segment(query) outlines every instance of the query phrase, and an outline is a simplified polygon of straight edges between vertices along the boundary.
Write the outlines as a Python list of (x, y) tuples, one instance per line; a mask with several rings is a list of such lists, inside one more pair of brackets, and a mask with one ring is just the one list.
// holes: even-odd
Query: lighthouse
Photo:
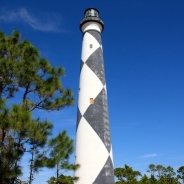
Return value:
[(101, 34), (104, 28), (104, 23), (99, 17), (99, 13), (97, 9), (93, 8), (90, 8), (84, 11), (84, 17), (80, 24), (80, 29), (83, 35), (82, 45), (81, 62), (79, 89), (78, 108), (77, 116), (76, 139), (76, 163), (80, 164), (80, 168), (75, 171), (75, 176), (80, 177), (76, 184), (114, 184), (114, 180), (113, 161), (111, 140), (109, 122), (106, 85), (104, 66), (103, 52), (102, 47)]

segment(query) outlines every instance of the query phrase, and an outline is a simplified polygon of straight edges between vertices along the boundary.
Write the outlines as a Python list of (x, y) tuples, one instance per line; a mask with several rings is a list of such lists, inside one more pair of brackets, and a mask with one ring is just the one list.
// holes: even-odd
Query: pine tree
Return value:
[[(34, 119), (32, 115), (33, 111), (37, 109), (40, 109), (48, 111), (59, 110), (65, 107), (73, 105), (74, 101), (71, 90), (64, 89), (61, 82), (61, 79), (65, 74), (63, 67), (53, 67), (46, 59), (42, 58), (37, 48), (27, 40), (21, 40), (19, 31), (13, 31), (12, 35), (7, 36), (0, 30), (0, 166), (1, 164), (0, 173), (0, 183), (11, 183), (13, 184), (22, 173), (21, 168), (20, 161), (25, 152), (26, 151), (30, 151), (31, 155), (30, 173), (34, 173), (39, 167), (33, 166), (33, 161), (36, 162), (32, 158), (37, 156), (39, 153), (33, 151), (43, 147), (46, 143), (49, 135), (51, 134), (52, 124), (49, 122), (38, 119)], [(16, 98), (16, 104), (13, 104), (14, 98)], [(30, 150), (26, 150), (26, 146), (30, 148)]]
[(121, 184), (125, 183), (130, 184), (134, 184), (138, 183), (137, 177), (142, 175), (141, 174), (139, 171), (135, 171), (132, 169), (133, 168), (125, 164), (124, 168), (117, 168), (114, 170), (114, 174), (118, 180), (116, 183), (117, 184)]
[(177, 174), (178, 179), (181, 179), (183, 184), (184, 184), (184, 166), (183, 166), (179, 167), (179, 169), (177, 170), (178, 176)]
[(55, 168), (56, 166), (56, 175), (55, 177), (51, 177), (48, 183), (50, 183), (54, 182), (58, 184), (69, 184), (74, 182), (72, 181), (78, 180), (78, 177), (74, 177), (62, 175), (64, 174), (59, 172), (62, 171), (75, 171), (80, 166), (77, 164), (70, 164), (69, 161), (69, 157), (72, 152), (73, 154), (73, 140), (68, 137), (66, 131), (62, 131), (64, 132), (58, 134), (56, 137), (51, 139), (48, 144), (51, 148), (50, 153), (49, 151), (49, 156), (46, 160), (46, 162), (45, 162), (48, 168)]

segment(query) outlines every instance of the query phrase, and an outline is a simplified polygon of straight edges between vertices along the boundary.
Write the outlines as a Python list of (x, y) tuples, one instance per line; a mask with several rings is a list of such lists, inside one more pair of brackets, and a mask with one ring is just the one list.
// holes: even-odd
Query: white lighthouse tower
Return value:
[(75, 172), (75, 176), (79, 176), (79, 180), (75, 184), (114, 184), (113, 160), (109, 124), (106, 87), (103, 56), (101, 37), (101, 32), (103, 31), (104, 27), (103, 21), (99, 17), (99, 13), (97, 9), (93, 8), (88, 8), (84, 13), (85, 17), (80, 24), (80, 29), (83, 33), (82, 52), (81, 59), (80, 82), (79, 89), (78, 112), (77, 122), (76, 139), (76, 163), (80, 164), (80, 168)]

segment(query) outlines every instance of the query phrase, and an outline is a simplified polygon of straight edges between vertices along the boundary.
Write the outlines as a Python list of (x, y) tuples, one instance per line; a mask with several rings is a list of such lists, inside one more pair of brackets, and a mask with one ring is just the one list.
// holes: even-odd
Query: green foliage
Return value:
[(148, 168), (147, 172), (150, 172), (153, 177), (156, 171), (156, 166), (154, 164), (150, 164), (149, 166), (149, 170)]
[(60, 67), (52, 67), (46, 59), (42, 58), (36, 47), (26, 40), (20, 41), (20, 34), (15, 30), (11, 36), (6, 36), (1, 31), (0, 36), (0, 74), (3, 83), (2, 88), (2, 97), (8, 99), (14, 97), (16, 93), (20, 91), (20, 88), (23, 92), (22, 97), (22, 105), (27, 109), (31, 111), (37, 108), (47, 110), (58, 110), (69, 105), (73, 105), (74, 102), (71, 90), (63, 89), (60, 79), (64, 76), (64, 69)]
[(115, 184), (121, 184), (125, 183), (130, 184), (135, 184), (137, 183), (137, 179), (135, 179), (139, 176), (141, 176), (141, 173), (138, 171), (134, 171), (132, 168), (125, 164), (124, 168), (116, 168), (114, 171), (115, 176), (118, 178), (118, 182)]
[(145, 174), (144, 174), (139, 182), (141, 184), (151, 184), (151, 182), (147, 175)]
[[(141, 176), (141, 174), (139, 171), (135, 171), (130, 167), (126, 165), (125, 166), (124, 168), (116, 168), (114, 171), (115, 177), (119, 180), (115, 183), (118, 184), (158, 184), (180, 184), (177, 177), (175, 177), (176, 174), (171, 166), (165, 167), (161, 165), (157, 165), (151, 164), (147, 167), (150, 168), (146, 171), (152, 174), (150, 174), (149, 178), (145, 173), (138, 181), (137, 176)], [(178, 170), (177, 172), (181, 174), (182, 172), (182, 167), (184, 166), (181, 166)], [(181, 179), (180, 176), (179, 178)], [(156, 175), (157, 174), (159, 175)]]
[(52, 177), (46, 182), (49, 184), (73, 184), (75, 180), (76, 181), (79, 179), (77, 177), (65, 176), (66, 175), (61, 175), (57, 178), (56, 177)]
[[(9, 111), (9, 120), (8, 127), (6, 127), (6, 134), (4, 139), (3, 144), (1, 147), (1, 162), (2, 170), (0, 170), (0, 176), (7, 177), (7, 176), (8, 175), (3, 173), (7, 173), (13, 178), (22, 174), (21, 168), (20, 165), (20, 161), (25, 152), (26, 151), (30, 151), (25, 149), (26, 146), (30, 147), (31, 145), (30, 152), (32, 153), (32, 148), (36, 149), (36, 148), (44, 146), (46, 144), (48, 135), (51, 135), (52, 125), (50, 122), (46, 121), (40, 121), (39, 119), (35, 120), (32, 117), (30, 112), (26, 110), (23, 106), (13, 105), (11, 109)], [(13, 170), (15, 174), (12, 174)]]
[[(59, 133), (57, 137), (51, 139), (48, 144), (51, 148), (51, 150), (49, 150), (49, 157), (45, 158), (45, 163), (48, 168), (56, 168), (56, 175), (55, 180), (59, 182), (57, 183), (69, 184), (78, 179), (78, 177), (65, 176), (62, 174), (60, 174), (60, 171), (75, 171), (80, 166), (77, 164), (70, 164), (69, 161), (69, 157), (70, 155), (73, 151), (73, 140), (72, 140), (67, 136), (67, 132), (65, 131), (61, 132), (63, 133)], [(53, 180), (53, 178), (50, 178), (49, 182)]]
[[(53, 125), (49, 122), (47, 120), (35, 119), (32, 114), (34, 110), (38, 109), (47, 110), (45, 111), (59, 110), (63, 108), (74, 104), (73, 93), (68, 89), (64, 89), (61, 82), (61, 78), (65, 76), (64, 68), (51, 66), (47, 60), (41, 57), (41, 55), (35, 46), (28, 41), (20, 39), (20, 33), (17, 31), (13, 31), (12, 35), (7, 36), (0, 30), (0, 167), (0, 183), (16, 183), (17, 179), (22, 173), (21, 164), (21, 160), (26, 151), (30, 153), (30, 172), (29, 183), (32, 183), (34, 172), (38, 172), (40, 168), (44, 166), (44, 157), (45, 151), (44, 147), (47, 146), (48, 138), (51, 134)], [(68, 159), (70, 154), (73, 152), (73, 143), (72, 141), (70, 147), (67, 157)]]
[(159, 172), (158, 173), (157, 177), (160, 178), (162, 177), (160, 176), (163, 176), (166, 170), (166, 168), (161, 165), (156, 165), (155, 169), (156, 167), (155, 171)]
[(177, 171), (178, 173), (177, 178), (181, 179), (183, 182), (183, 184), (184, 184), (184, 166), (181, 166)]

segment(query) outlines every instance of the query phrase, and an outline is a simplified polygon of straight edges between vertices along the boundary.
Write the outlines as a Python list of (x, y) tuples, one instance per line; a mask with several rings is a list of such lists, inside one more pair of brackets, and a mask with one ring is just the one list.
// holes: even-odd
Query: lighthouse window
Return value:
[(91, 16), (95, 16), (95, 12), (92, 8), (91, 12)]
[(90, 104), (94, 104), (94, 99), (92, 98), (90, 98)]
[(93, 46), (94, 45), (90, 44), (90, 48), (93, 48)]

